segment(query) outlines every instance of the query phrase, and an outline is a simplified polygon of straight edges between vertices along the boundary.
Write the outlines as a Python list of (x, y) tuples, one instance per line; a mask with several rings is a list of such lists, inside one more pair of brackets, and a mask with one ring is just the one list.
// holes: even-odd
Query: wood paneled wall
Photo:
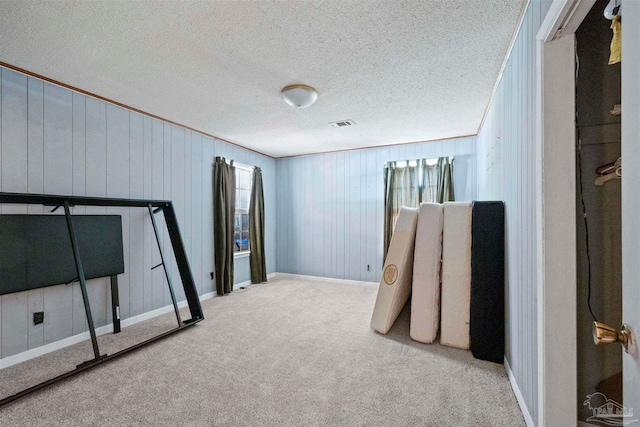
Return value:
[(455, 156), (454, 179), (457, 200), (474, 200), (476, 193), (476, 137), (462, 138), (313, 155), (277, 160), (277, 272), (376, 282), (380, 280), (382, 266), (384, 201), (383, 165), (388, 161)]
[[(191, 267), (200, 294), (212, 292), (215, 286), (209, 275), (213, 270), (212, 169), (214, 156), (224, 156), (242, 164), (259, 166), (263, 169), (266, 217), (266, 248), (268, 273), (276, 271), (275, 234), (276, 160), (72, 91), (8, 69), (0, 67), (0, 191), (173, 200)], [(6, 357), (87, 331), (84, 308), (78, 283), (7, 295), (0, 297), (0, 357)], [(148, 214), (144, 209), (75, 207), (73, 214), (117, 214), (122, 216), (124, 243), (125, 273), (119, 277), (121, 317), (125, 319), (171, 304), (162, 269), (149, 270), (160, 261)], [(89, 280), (88, 290), (96, 327), (111, 322), (110, 296), (107, 279)], [(38, 206), (2, 205), (1, 214), (18, 213), (45, 214), (51, 210)], [(236, 259), (236, 284), (250, 279), (248, 257)], [(180, 300), (185, 299), (175, 263), (171, 257), (170, 271)], [(45, 324), (32, 325), (33, 311), (45, 311)], [(163, 249), (173, 257), (162, 219)]]
[(537, 379), (536, 252), (535, 183), (535, 111), (536, 89), (536, 35), (551, 3), (549, 0), (531, 0), (496, 93), (478, 137), (478, 200), (501, 200), (505, 201), (506, 242), (506, 357), (533, 421), (537, 424)]

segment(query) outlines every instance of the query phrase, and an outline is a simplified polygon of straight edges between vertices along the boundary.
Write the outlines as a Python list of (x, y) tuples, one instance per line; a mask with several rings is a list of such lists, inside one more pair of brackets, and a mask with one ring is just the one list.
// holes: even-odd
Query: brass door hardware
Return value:
[(625, 323), (622, 325), (619, 331), (615, 328), (600, 322), (594, 321), (593, 324), (593, 338), (596, 345), (607, 343), (620, 342), (627, 353), (629, 350), (629, 345), (632, 340), (632, 336), (628, 327)]

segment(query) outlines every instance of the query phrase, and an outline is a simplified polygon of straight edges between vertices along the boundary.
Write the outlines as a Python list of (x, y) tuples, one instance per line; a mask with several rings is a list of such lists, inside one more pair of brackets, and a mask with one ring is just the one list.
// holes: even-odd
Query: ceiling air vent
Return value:
[(355, 125), (355, 122), (352, 120), (341, 120), (343, 121), (339, 121), (330, 123), (331, 126), (334, 127), (343, 127)]

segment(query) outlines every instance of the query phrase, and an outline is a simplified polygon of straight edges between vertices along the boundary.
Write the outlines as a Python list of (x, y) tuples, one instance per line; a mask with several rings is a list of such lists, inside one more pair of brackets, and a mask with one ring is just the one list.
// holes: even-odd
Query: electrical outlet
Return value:
[(34, 312), (33, 315), (33, 319), (34, 325), (42, 324), (44, 321), (44, 312)]
[(210, 272), (210, 279), (213, 280), (214, 278), (214, 272)]

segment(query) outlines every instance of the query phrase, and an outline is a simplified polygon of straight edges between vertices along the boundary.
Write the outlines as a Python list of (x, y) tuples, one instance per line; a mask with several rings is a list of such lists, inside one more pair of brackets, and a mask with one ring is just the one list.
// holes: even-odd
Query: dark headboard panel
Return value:
[[(0, 215), (0, 295), (71, 282), (78, 278), (68, 229), (65, 216), (61, 215)], [(117, 215), (79, 215), (72, 218), (86, 279), (116, 275), (124, 272), (123, 246), (121, 217)]]

